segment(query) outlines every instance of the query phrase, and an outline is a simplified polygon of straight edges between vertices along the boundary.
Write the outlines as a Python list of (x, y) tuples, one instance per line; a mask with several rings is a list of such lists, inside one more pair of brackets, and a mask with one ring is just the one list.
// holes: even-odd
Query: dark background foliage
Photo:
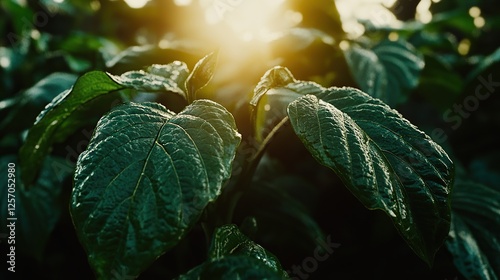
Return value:
[[(5, 0), (0, 3), (0, 72), (0, 107), (1, 155), (16, 155), (25, 135), (38, 114), (53, 97), (73, 83), (77, 76), (91, 70), (103, 70), (115, 74), (156, 64), (165, 64), (176, 60), (185, 61), (191, 70), (197, 61), (210, 51), (219, 49), (219, 60), (216, 73), (211, 83), (202, 94), (209, 94), (233, 113), (241, 133), (248, 136), (251, 129), (248, 102), (254, 87), (266, 70), (277, 64), (288, 67), (298, 80), (315, 80), (325, 86), (358, 86), (344, 58), (339, 42), (350, 40), (343, 30), (336, 9), (329, 8), (328, 1), (286, 1), (290, 8), (301, 13), (303, 17), (298, 27), (314, 29), (332, 36), (334, 43), (318, 40), (312, 32), (299, 37), (285, 36), (269, 41), (264, 55), (243, 41), (241, 51), (230, 50), (235, 46), (217, 43), (218, 36), (208, 32), (212, 27), (202, 26), (203, 10), (197, 5), (179, 6), (170, 1), (152, 1), (142, 9), (131, 9), (122, 1), (63, 1)], [(286, 270), (300, 264), (315, 250), (315, 227), (299, 229), (293, 220), (295, 209), (300, 208), (316, 221), (322, 234), (340, 245), (330, 257), (319, 265), (309, 279), (460, 279), (464, 278), (453, 262), (452, 256), (445, 246), (441, 248), (432, 267), (428, 267), (406, 244), (387, 217), (381, 211), (369, 211), (348, 191), (331, 171), (319, 165), (302, 146), (297, 138), (288, 127), (272, 142), (261, 166), (258, 180), (266, 181), (287, 194), (285, 200), (280, 192), (273, 194), (264, 188), (257, 188), (245, 194), (236, 208), (234, 222), (243, 228), (255, 218), (258, 226), (253, 239), (277, 256)], [(395, 33), (415, 47), (424, 57), (425, 64), (417, 87), (409, 92), (407, 100), (394, 106), (406, 118), (433, 137), (436, 142), (444, 147), (455, 163), (459, 180), (472, 180), (498, 189), (500, 181), (499, 142), (500, 116), (498, 112), (500, 101), (495, 86), (486, 100), (471, 100), (482, 80), (500, 81), (500, 31), (499, 7), (494, 0), (468, 1), (442, 0), (431, 5), (433, 20), (425, 25), (415, 21), (415, 11), (419, 1), (398, 1), (391, 9), (399, 19), (408, 23), (399, 28), (365, 25), (366, 30), (360, 42), (378, 42)], [(77, 238), (68, 209), (72, 183), (71, 175), (61, 182), (61, 193), (58, 197), (62, 210), (43, 248), (38, 255), (21, 245), (16, 257), (16, 276), (36, 275), (37, 279), (90, 279), (94, 277), (85, 253)], [(157, 260), (139, 279), (171, 279), (204, 261), (207, 247), (201, 228), (197, 227), (172, 250)], [(52, 156), (63, 158), (70, 167), (85, 148), (97, 119), (89, 119), (86, 128), (53, 147)], [(45, 77), (56, 72), (67, 73), (65, 82), (47, 85), (30, 92), (30, 88)], [(151, 98), (179, 111), (184, 104), (174, 98), (162, 96), (136, 98)], [(476, 26), (468, 10), (474, 6), (480, 7), (485, 23), (481, 29)], [(34, 229), (28, 236), (36, 242), (42, 233)], [(1, 253), (6, 251), (5, 239), (1, 239)], [(466, 110), (462, 114), (457, 111), (458, 105)], [(126, 275), (117, 275), (117, 279), (127, 279)]]

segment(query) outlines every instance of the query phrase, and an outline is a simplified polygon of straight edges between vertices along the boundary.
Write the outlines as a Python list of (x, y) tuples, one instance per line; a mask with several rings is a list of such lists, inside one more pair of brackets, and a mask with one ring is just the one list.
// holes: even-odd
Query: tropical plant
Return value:
[[(298, 12), (302, 19), (269, 38), (248, 41), (228, 29), (226, 45), (200, 34), (177, 39), (151, 26), (146, 36), (136, 24), (126, 23), (144, 42), (135, 46), (132, 37), (119, 36), (121, 27), (112, 23), (112, 10), (130, 18), (160, 18), (158, 7), (175, 9), (183, 14), (204, 12), (193, 5), (183, 8), (161, 1), (151, 1), (150, 5), (134, 11), (119, 3), (64, 1), (63, 6), (47, 1), (26, 5), (10, 0), (1, 6), (12, 14), (29, 17), (45, 12), (48, 21), (44, 26), (26, 26), (26, 21), (13, 17), (2, 19), (11, 48), (1, 47), (3, 91), (7, 93), (0, 103), (2, 141), (1, 174), (14, 164), (17, 179), (16, 200), (18, 268), (23, 268), (22, 260), (33, 258), (34, 267), (50, 264), (49, 278), (67, 277), (66, 272), (56, 273), (66, 262), (53, 260), (69, 253), (61, 249), (50, 252), (66, 233), (75, 245), (81, 276), (101, 279), (154, 278), (197, 279), (297, 279), (399, 275), (385, 270), (401, 264), (410, 277), (498, 279), (500, 247), (495, 233), (500, 229), (498, 171), (494, 161), (497, 152), (472, 157), (475, 146), (462, 150), (456, 148), (475, 124), (486, 125), (479, 112), (489, 116), (499, 98), (494, 97), (498, 51), (473, 49), (497, 23), (485, 16), (489, 29), (479, 29), (470, 5), (435, 4), (432, 22), (407, 21), (397, 26), (382, 26), (364, 22), (364, 36), (353, 37), (343, 31), (335, 2), (320, 0), (308, 2), (290, 0), (283, 4), (282, 17)], [(104, 22), (100, 36), (91, 27), (83, 32), (53, 29), (55, 23), (73, 14), (75, 27), (90, 19)], [(7, 220), (7, 188), (2, 188), (1, 218)], [(15, 75), (33, 73), (25, 82), (13, 79)], [(496, 151), (493, 140), (485, 143), (485, 150)], [(499, 125), (498, 118), (485, 123)], [(40, 66), (52, 62), (48, 70)]]

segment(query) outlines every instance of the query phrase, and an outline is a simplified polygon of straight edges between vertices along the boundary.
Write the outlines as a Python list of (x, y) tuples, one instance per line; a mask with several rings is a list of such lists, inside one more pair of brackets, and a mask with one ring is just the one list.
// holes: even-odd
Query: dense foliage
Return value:
[[(446, 279), (497, 279), (500, 275), (500, 172), (497, 130), (500, 126), (496, 89), (500, 87), (500, 47), (498, 9), (494, 1), (432, 1), (432, 20), (426, 23), (405, 17), (415, 9), (399, 1), (392, 11), (406, 21), (390, 25), (361, 20), (364, 32), (359, 37), (346, 32), (334, 0), (281, 0), (265, 23), (277, 28), (265, 34), (254, 28), (268, 8), (248, 14), (237, 14), (266, 1), (201, 1), (182, 6), (171, 1), (151, 1), (141, 9), (132, 9), (121, 1), (29, 1), (5, 0), (0, 5), (0, 80), (0, 172), (2, 181), (15, 163), (16, 191), (16, 274), (21, 277), (35, 272), (43, 279), (248, 279), (357, 279), (361, 278)], [(0, 219), (7, 221), (8, 187), (1, 182)], [(9, 247), (2, 238), (1, 252), (8, 252)], [(249, 25), (239, 24), (245, 15), (250, 18)], [(220, 21), (208, 24), (213, 17), (215, 12)]]

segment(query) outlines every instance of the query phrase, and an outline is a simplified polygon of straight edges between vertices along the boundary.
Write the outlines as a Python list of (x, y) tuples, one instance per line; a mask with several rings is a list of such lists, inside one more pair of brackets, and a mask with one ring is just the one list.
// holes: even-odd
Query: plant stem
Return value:
[(240, 199), (251, 184), (254, 174), (259, 164), (261, 159), (265, 152), (267, 147), (276, 134), (280, 131), (280, 129), (286, 125), (289, 119), (287, 115), (267, 134), (265, 138), (260, 145), (258, 149), (249, 160), (248, 159), (249, 164), (243, 166), (243, 170), (236, 183), (235, 190), (234, 194), (230, 195), (229, 205), (227, 209), (226, 223), (231, 223), (234, 213), (236, 206)]
[(257, 151), (254, 155), (250, 160), (250, 171), (252, 172), (252, 176), (256, 168), (268, 145), (274, 136), (278, 133), (280, 129), (286, 125), (290, 117), (286, 116), (277, 124), (265, 138)]

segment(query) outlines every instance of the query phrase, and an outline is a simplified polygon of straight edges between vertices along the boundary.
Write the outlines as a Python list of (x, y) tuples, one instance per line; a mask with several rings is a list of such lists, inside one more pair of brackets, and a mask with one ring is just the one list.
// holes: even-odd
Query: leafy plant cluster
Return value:
[[(17, 196), (19, 272), (35, 269), (53, 279), (72, 277), (107, 279), (147, 278), (192, 279), (319, 279), (365, 277), (498, 279), (499, 272), (500, 188), (496, 129), (500, 123), (496, 113), (499, 58), (495, 5), (488, 1), (464, 2), (444, 0), (431, 6), (432, 22), (407, 21), (396, 27), (364, 23), (365, 33), (356, 39), (345, 33), (334, 1), (286, 1), (286, 8), (302, 13), (302, 22), (265, 41), (265, 52), (250, 45), (257, 43), (234, 40), (243, 54), (202, 35), (194, 36), (188, 23), (185, 30), (158, 10), (183, 15), (202, 13), (195, 4), (183, 8), (166, 1), (153, 1), (143, 9), (131, 10), (124, 3), (111, 1), (20, 2), (9, 0), (2, 3), (0, 60), (1, 70), (1, 173), (6, 175), (8, 163), (15, 163), (18, 181)], [(480, 7), (486, 26), (478, 28), (468, 10), (473, 6)], [(7, 220), (7, 187), (1, 191), (1, 219)], [(325, 241), (337, 243), (334, 252), (325, 247)], [(394, 266), (402, 267), (407, 274), (399, 275)]]

